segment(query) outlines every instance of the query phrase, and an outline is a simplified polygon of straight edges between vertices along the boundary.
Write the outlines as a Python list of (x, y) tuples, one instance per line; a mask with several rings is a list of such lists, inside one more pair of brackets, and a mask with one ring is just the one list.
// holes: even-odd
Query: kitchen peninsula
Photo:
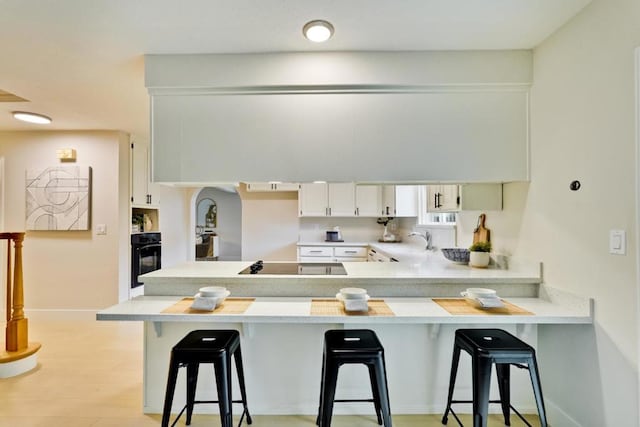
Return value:
[[(454, 331), (464, 325), (496, 326), (516, 333), (535, 346), (538, 324), (571, 324), (592, 323), (592, 300), (564, 293), (542, 283), (541, 267), (538, 263), (511, 263), (509, 269), (475, 269), (450, 263), (434, 253), (421, 263), (343, 263), (345, 275), (282, 275), (238, 274), (252, 262), (191, 262), (149, 273), (140, 278), (145, 284), (145, 295), (103, 310), (97, 314), (98, 320), (145, 321), (144, 412), (157, 414), (161, 411), (170, 348), (190, 330), (206, 328), (233, 328), (241, 331), (249, 405), (254, 414), (313, 414), (317, 409), (323, 332), (332, 328), (373, 328), (385, 345), (392, 413), (439, 413), (444, 408)], [(434, 297), (458, 297), (461, 290), (475, 286), (490, 287), (497, 290), (499, 295), (529, 313), (516, 315), (483, 313), (470, 315), (453, 315), (434, 301)], [(365, 287), (373, 298), (383, 300), (392, 313), (388, 316), (316, 314), (312, 311), (313, 300), (319, 298), (334, 298), (339, 289), (347, 286)], [(239, 314), (197, 313), (166, 313), (168, 309), (206, 285), (226, 286), (234, 297), (252, 297), (251, 303)], [(367, 373), (349, 365), (341, 379), (343, 392), (350, 396), (367, 396)], [(514, 374), (512, 401), (526, 412), (535, 412), (526, 378)], [(215, 398), (214, 383), (204, 380), (198, 382), (198, 393), (204, 398)], [(370, 413), (370, 407), (361, 405), (344, 405), (336, 408), (337, 413)], [(182, 393), (176, 393), (174, 411), (184, 404)], [(470, 384), (468, 373), (462, 370), (460, 384)]]

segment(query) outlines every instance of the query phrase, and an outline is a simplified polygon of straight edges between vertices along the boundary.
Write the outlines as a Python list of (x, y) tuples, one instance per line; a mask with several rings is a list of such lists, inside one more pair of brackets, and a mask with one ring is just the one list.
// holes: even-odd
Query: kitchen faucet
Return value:
[(423, 236), (423, 234), (419, 232), (415, 232), (415, 231), (408, 234), (408, 236), (418, 236), (422, 238), (426, 241), (426, 250), (432, 250), (436, 249), (432, 246), (432, 234), (427, 230)]

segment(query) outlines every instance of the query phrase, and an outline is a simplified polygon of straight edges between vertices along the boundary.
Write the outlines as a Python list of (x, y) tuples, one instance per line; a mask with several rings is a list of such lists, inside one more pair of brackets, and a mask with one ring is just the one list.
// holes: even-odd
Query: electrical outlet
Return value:
[(107, 233), (107, 229), (106, 224), (97, 224), (96, 227), (96, 234), (99, 235), (106, 235)]

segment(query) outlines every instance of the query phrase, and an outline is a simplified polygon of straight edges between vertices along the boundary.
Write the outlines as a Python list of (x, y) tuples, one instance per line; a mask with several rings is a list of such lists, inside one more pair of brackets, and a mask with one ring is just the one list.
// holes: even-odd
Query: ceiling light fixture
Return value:
[(323, 20), (314, 20), (307, 23), (303, 26), (303, 33), (306, 38), (311, 41), (318, 43), (323, 42), (327, 40), (332, 36), (334, 32), (334, 28), (332, 24), (327, 21)]
[(17, 111), (12, 112), (14, 118), (23, 121), (31, 123), (42, 124), (48, 124), (52, 122), (52, 119), (46, 116), (39, 114), (27, 112)]

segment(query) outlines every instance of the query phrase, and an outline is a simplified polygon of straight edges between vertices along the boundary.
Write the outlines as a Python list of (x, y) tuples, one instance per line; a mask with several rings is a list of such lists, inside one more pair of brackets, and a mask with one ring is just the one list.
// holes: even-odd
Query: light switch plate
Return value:
[(97, 224), (96, 227), (96, 234), (99, 235), (107, 235), (106, 224)]
[(625, 255), (626, 253), (626, 234), (625, 230), (610, 230), (609, 235), (609, 250), (610, 254)]

